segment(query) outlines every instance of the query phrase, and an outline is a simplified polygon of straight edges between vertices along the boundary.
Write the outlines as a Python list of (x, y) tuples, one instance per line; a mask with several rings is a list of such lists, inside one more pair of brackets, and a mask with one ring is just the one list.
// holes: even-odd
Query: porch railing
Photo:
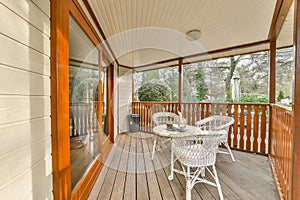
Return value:
[(99, 130), (97, 114), (98, 112), (98, 102), (74, 102), (70, 103), (70, 137), (75, 137), (85, 135), (89, 133), (92, 133), (100, 131)]
[(282, 199), (290, 199), (291, 181), (292, 159), (292, 143), (293, 139), (292, 120), (292, 110), (285, 107), (279, 106), (280, 105), (271, 104), (270, 107), (272, 115), (271, 128), (271, 134), (272, 132), (270, 143), (271, 141), (270, 155), (270, 159), (278, 181), (280, 188), (282, 196), (283, 195)]
[(269, 104), (243, 103), (212, 103), (208, 102), (190, 103), (164, 102), (132, 102), (132, 114), (140, 114), (140, 131), (151, 132), (154, 126), (151, 116), (156, 112), (165, 111), (177, 113), (179, 111), (181, 111), (188, 124), (195, 125), (195, 122), (211, 115), (226, 115), (234, 117), (235, 121), (228, 134), (228, 142), (232, 148), (257, 153), (268, 154), (269, 136), (268, 124)]

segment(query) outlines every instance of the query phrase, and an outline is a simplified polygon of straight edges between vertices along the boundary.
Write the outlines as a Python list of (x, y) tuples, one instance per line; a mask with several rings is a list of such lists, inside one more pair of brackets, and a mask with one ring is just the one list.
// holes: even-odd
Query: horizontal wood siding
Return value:
[(129, 130), (128, 121), (128, 116), (130, 113), (132, 94), (132, 70), (127, 68), (121, 67), (119, 67), (119, 80), (118, 84), (119, 90), (119, 129), (120, 132), (126, 132)]
[(52, 199), (52, 168), (51, 145), (50, 93), (50, 2), (47, 0), (20, 1), (0, 0), (0, 98), (0, 138), (1, 142), (0, 149), (0, 195), (1, 199)]

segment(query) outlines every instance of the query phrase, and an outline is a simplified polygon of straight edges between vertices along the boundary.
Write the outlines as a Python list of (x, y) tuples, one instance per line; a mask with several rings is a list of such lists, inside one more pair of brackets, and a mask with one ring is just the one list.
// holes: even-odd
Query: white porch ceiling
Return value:
[[(267, 40), (273, 16), (276, 0), (178, 0), (88, 0), (89, 3), (112, 49), (120, 64), (142, 70), (146, 70), (151, 69), (151, 66), (143, 69), (138, 66), (156, 62), (163, 60), (187, 56), (193, 54), (202, 53), (225, 48)], [(269, 48), (269, 44), (263, 44), (256, 47), (243, 48), (214, 55), (210, 55), (211, 59), (217, 56), (223, 56), (251, 52)], [(186, 39), (185, 33), (193, 29), (198, 29), (202, 32), (201, 36), (197, 41), (193, 42)], [(292, 31), (290, 25), (286, 25), (285, 33), (287, 36), (282, 36), (282, 43), (278, 43), (283, 46), (290, 42), (286, 38), (291, 36), (287, 35)]]

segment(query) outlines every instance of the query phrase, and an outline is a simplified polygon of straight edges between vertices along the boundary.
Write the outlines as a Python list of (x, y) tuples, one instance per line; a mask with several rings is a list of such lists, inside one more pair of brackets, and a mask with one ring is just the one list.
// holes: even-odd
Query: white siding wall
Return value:
[(119, 133), (126, 132), (129, 130), (128, 123), (128, 116), (131, 112), (132, 92), (132, 70), (127, 68), (121, 67), (119, 67)]
[(0, 199), (52, 199), (52, 173), (51, 140), (50, 99), (50, 6), (50, 0), (0, 0)]

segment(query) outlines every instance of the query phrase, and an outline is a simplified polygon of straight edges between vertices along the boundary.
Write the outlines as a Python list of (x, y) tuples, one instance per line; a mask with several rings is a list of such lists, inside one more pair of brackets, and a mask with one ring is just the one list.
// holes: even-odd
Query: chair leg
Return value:
[(174, 156), (173, 147), (174, 149), (173, 145), (173, 141), (171, 141), (171, 156), (170, 171), (170, 175), (168, 177), (169, 180), (173, 180), (174, 170)]
[[(191, 200), (191, 188), (190, 190), (187, 186), (186, 188), (186, 200)], [(187, 183), (188, 185), (188, 182)]]
[(215, 165), (212, 165), (213, 171), (215, 178), (215, 180), (218, 191), (220, 199), (221, 200), (225, 199), (223, 197), (223, 196), (219, 180), (217, 175), (217, 171), (216, 170)]
[(234, 157), (232, 153), (231, 148), (230, 148), (228, 143), (226, 143), (228, 142), (224, 143), (225, 147), (226, 147), (230, 155), (233, 162), (235, 161)]
[(152, 159), (153, 161), (155, 149), (157, 141), (156, 137), (155, 136), (154, 141), (152, 153)]
[(190, 167), (187, 167), (186, 182), (186, 200), (191, 200), (191, 194), (192, 186), (192, 182), (191, 178), (192, 180), (190, 173)]

